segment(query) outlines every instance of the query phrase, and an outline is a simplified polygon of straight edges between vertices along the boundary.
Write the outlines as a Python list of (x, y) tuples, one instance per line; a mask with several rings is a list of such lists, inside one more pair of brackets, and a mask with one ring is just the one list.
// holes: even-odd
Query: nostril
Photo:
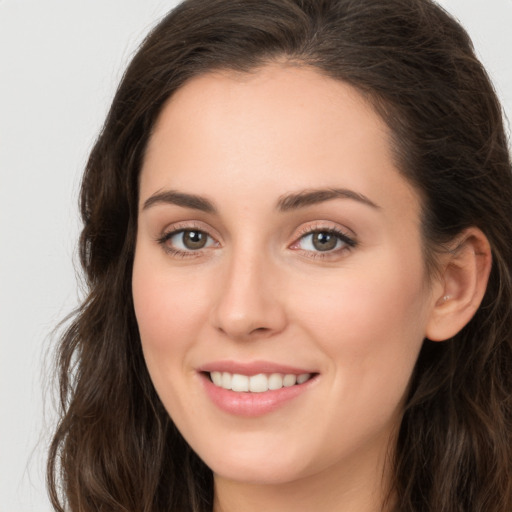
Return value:
[(250, 332), (266, 332), (270, 330), (269, 328), (263, 327), (259, 327), (254, 329)]

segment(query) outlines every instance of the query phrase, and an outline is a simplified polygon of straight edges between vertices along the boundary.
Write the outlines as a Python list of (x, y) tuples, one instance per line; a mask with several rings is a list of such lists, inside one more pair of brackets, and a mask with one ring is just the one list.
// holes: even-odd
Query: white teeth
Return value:
[(213, 382), (216, 386), (222, 386), (222, 373), (217, 371), (215, 371), (210, 373), (210, 375)]
[(233, 374), (231, 381), (231, 389), (234, 391), (240, 392), (244, 392), (249, 391), (249, 377), (239, 374)]
[(298, 375), (292, 374), (281, 374), (277, 373), (269, 374), (260, 374), (249, 376), (238, 374), (232, 374), (228, 372), (224, 372), (212, 371), (210, 375), (212, 382), (217, 386), (228, 390), (232, 390), (238, 392), (248, 392), (259, 393), (271, 390), (277, 390), (283, 387), (289, 387), (302, 384), (311, 378), (311, 374), (307, 373)]
[(260, 392), (264, 392), (268, 390), (268, 379), (266, 375), (262, 374), (257, 374), (249, 378), (249, 391), (258, 393)]
[(307, 373), (303, 374), (302, 374), (298, 376), (297, 377), (297, 384), (301, 384), (305, 382), (309, 379), (311, 375)]
[(271, 390), (275, 390), (279, 389), (283, 387), (283, 376), (280, 374), (274, 373), (276, 374), (271, 374), (269, 378), (268, 379), (268, 389)]
[(284, 376), (283, 381), (283, 386), (286, 387), (290, 387), (296, 384), (297, 376), (292, 374), (288, 374)]
[(232, 385), (232, 376), (231, 374), (227, 372), (223, 372), (222, 375), (221, 387), (222, 387), (225, 389), (230, 390)]

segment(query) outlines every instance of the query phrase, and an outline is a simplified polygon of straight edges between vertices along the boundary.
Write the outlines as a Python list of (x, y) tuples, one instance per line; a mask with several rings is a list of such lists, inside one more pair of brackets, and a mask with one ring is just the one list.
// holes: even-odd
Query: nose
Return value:
[(213, 312), (213, 320), (215, 328), (229, 338), (238, 340), (270, 337), (284, 330), (286, 326), (287, 320), (283, 300), (283, 291), (280, 285), (279, 268), (271, 263), (269, 258), (262, 255), (250, 255), (246, 254), (232, 255), (231, 259), (219, 277), (221, 281), (219, 289), (219, 294)]

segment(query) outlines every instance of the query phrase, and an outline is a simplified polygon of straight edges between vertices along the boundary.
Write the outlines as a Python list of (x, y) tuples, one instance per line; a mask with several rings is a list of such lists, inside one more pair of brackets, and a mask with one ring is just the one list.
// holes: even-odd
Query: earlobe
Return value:
[(426, 330), (426, 337), (433, 341), (444, 341), (456, 335), (471, 319), (477, 310), (484, 296), (491, 268), (492, 259), (490, 246), (486, 236), (478, 228), (472, 227), (464, 231), (456, 238), (450, 251), (443, 256), (440, 272), (440, 286), (436, 287), (437, 293), (433, 298), (433, 304)]

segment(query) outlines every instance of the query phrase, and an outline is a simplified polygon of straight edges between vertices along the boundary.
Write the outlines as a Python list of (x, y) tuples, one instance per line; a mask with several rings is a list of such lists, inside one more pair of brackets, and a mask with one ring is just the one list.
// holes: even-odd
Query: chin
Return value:
[(212, 470), (215, 476), (226, 480), (255, 485), (275, 485), (288, 483), (299, 479), (304, 476), (297, 468), (284, 463), (275, 464), (275, 461), (265, 464), (260, 463), (256, 465), (251, 463), (246, 460), (236, 459), (238, 460), (228, 460), (217, 462), (209, 466)]
[(211, 447), (201, 447), (196, 451), (205, 463), (213, 472), (215, 476), (232, 481), (251, 484), (282, 484), (294, 481), (314, 472), (314, 461), (309, 461), (306, 453), (295, 443), (287, 445), (281, 441), (269, 439), (248, 440), (244, 443), (234, 437), (230, 443), (218, 443), (219, 449), (212, 450)]

